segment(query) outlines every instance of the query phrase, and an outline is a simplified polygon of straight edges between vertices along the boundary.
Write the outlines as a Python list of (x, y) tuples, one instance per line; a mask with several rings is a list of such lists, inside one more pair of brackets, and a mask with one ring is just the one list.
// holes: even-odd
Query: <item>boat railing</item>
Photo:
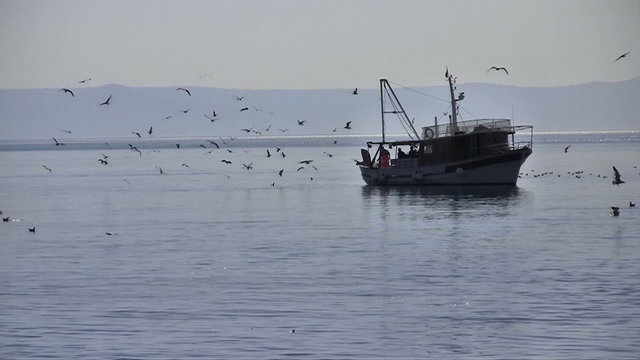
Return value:
[(455, 127), (448, 123), (429, 126), (422, 128), (422, 139), (430, 139), (465, 134), (473, 132), (481, 132), (500, 131), (515, 132), (516, 130), (511, 124), (510, 119), (473, 119), (475, 120), (459, 121)]

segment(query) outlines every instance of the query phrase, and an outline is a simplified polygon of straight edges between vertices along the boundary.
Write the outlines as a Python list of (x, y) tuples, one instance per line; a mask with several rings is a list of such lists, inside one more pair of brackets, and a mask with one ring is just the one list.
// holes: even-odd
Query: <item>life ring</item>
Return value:
[(433, 129), (431, 128), (426, 128), (425, 131), (425, 138), (430, 139), (432, 139), (434, 136), (435, 135)]

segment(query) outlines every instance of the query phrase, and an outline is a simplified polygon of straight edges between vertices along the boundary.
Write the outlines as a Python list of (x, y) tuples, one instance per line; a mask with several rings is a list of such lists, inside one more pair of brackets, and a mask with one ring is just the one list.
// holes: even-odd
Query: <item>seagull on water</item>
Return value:
[(620, 212), (619, 211), (619, 207), (612, 206), (611, 209), (612, 207), (612, 212), (609, 214), (612, 216), (619, 216)]
[(358, 95), (358, 88), (357, 87), (353, 90), (352, 95)]

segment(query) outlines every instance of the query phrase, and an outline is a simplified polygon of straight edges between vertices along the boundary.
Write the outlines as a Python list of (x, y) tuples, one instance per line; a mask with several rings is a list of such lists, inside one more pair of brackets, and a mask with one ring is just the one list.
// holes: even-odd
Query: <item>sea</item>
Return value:
[[(534, 133), (532, 155), (524, 164), (516, 187), (388, 187), (366, 186), (355, 163), (368, 140), (379, 140), (377, 136), (229, 137), (152, 139), (56, 139), (66, 144), (57, 146), (51, 141), (0, 141), (0, 209), (7, 221), (0, 223), (0, 359), (640, 359), (640, 208), (629, 205), (640, 201), (640, 131), (608, 132)], [(612, 185), (614, 165), (625, 183)], [(619, 216), (611, 216), (612, 206), (619, 207)]]

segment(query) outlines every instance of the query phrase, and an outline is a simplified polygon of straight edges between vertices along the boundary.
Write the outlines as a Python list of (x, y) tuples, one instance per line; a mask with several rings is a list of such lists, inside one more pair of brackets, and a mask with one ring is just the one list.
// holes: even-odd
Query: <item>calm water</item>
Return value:
[[(0, 151), (0, 209), (14, 221), (0, 224), (0, 358), (118, 359), (257, 358), (527, 358), (592, 358), (623, 359), (640, 357), (640, 208), (628, 208), (629, 201), (640, 201), (640, 143), (636, 138), (618, 141), (602, 136), (598, 139), (555, 136), (536, 144), (516, 188), (366, 188), (352, 159), (359, 155), (359, 145), (325, 146), (320, 141), (279, 144), (287, 156), (283, 158), (273, 144), (245, 145), (213, 150), (194, 147), (142, 149), (142, 156), (123, 147), (101, 149), (81, 146), (71, 149)], [(611, 184), (612, 164), (619, 169), (626, 183), (618, 187)], [(612, 205), (621, 206), (620, 217), (608, 216)], [(109, 166), (97, 163), (102, 153), (108, 156)], [(299, 160), (314, 159), (311, 165), (299, 164)], [(565, 155), (563, 147), (574, 143)], [(252, 162), (252, 171), (242, 168)], [(35, 225), (35, 235), (26, 229)]]

